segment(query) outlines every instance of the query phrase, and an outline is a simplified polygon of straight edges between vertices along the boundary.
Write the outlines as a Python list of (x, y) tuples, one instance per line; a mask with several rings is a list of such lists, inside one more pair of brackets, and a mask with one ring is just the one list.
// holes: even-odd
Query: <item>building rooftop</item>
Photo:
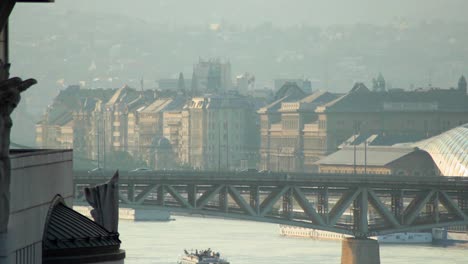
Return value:
[(132, 111), (140, 106), (146, 104), (148, 100), (152, 101), (154, 94), (151, 90), (142, 91), (138, 91), (126, 85), (116, 90), (109, 100), (105, 104), (106, 108), (110, 109), (114, 109), (129, 110), (130, 107)]
[(378, 133), (377, 134), (371, 133), (360, 133), (351, 136), (338, 147), (343, 148), (347, 146), (362, 145), (366, 142), (371, 146), (385, 146), (400, 145), (406, 143), (413, 143), (420, 140), (425, 139), (424, 135), (401, 135)]
[(276, 112), (279, 110), (281, 106), (281, 102), (285, 101), (287, 99), (286, 95), (285, 97), (280, 98), (269, 104), (261, 108), (257, 111), (259, 114), (263, 114)]
[(275, 96), (275, 100), (282, 99), (280, 98), (286, 97), (290, 98), (293, 100), (297, 100), (301, 98), (304, 98), (307, 94), (294, 82), (287, 82), (276, 92)]
[(111, 233), (93, 221), (61, 203), (59, 203), (53, 208), (48, 220), (45, 232), (45, 238), (43, 242), (43, 246), (45, 250), (69, 249), (74, 248), (101, 247), (119, 247), (120, 242), (118, 233)]
[(44, 232), (43, 245), (43, 253), (44, 263), (91, 263), (116, 260), (125, 258), (125, 252), (120, 250), (120, 245), (119, 234), (110, 232), (95, 222), (66, 206), (59, 195), (54, 201), (47, 218)]
[(250, 99), (242, 96), (236, 95), (227, 95), (223, 96), (215, 95), (206, 95), (203, 97), (195, 97), (190, 101), (188, 103), (186, 108), (195, 109), (229, 109), (250, 108), (254, 108), (253, 104)]
[(156, 113), (161, 111), (166, 106), (170, 104), (173, 100), (174, 99), (168, 98), (162, 98), (156, 100), (152, 103), (140, 111), (142, 113)]
[(465, 124), (433, 137), (416, 143), (414, 145), (428, 152), (443, 175), (448, 176), (461, 176), (468, 177), (468, 124)]
[(317, 91), (303, 98), (296, 101), (291, 102), (287, 99), (285, 102), (281, 102), (281, 107), (278, 112), (304, 111), (309, 111), (313, 112), (319, 106), (327, 103), (335, 99), (340, 95), (335, 94), (325, 91)]
[(447, 89), (445, 90), (439, 89), (407, 91), (400, 90), (377, 92), (372, 92), (362, 84), (356, 84), (350, 92), (318, 108), (318, 112), (380, 112), (384, 111), (389, 112), (429, 112), (433, 111), (446, 112), (468, 112), (468, 95), (454, 89)]
[(308, 95), (294, 82), (286, 82), (275, 94), (274, 100), (270, 103), (263, 107), (258, 110), (257, 113), (262, 114), (278, 112), (278, 110), (282, 107), (282, 103), (287, 102), (295, 102), (302, 99)]
[[(384, 166), (413, 152), (418, 151), (418, 149), (413, 147), (404, 148), (388, 147), (375, 147), (369, 146), (366, 151), (363, 147), (356, 147), (356, 166)], [(320, 165), (339, 165), (354, 166), (354, 147), (346, 147), (316, 162), (315, 164)], [(366, 159), (366, 154), (367, 156), (367, 162)]]

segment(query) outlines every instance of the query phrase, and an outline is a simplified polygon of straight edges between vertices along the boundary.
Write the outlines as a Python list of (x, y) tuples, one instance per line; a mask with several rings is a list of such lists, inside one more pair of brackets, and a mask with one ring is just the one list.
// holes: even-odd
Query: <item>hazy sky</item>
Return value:
[[(101, 13), (114, 13), (134, 17), (139, 17), (146, 20), (161, 23), (170, 23), (175, 25), (216, 23), (224, 21), (234, 24), (252, 25), (271, 21), (277, 25), (303, 24), (321, 25), (367, 23), (387, 24), (403, 18), (409, 22), (438, 19), (468, 21), (468, 0), (332, 0), (78, 0), (58, 0), (53, 4), (31, 4), (38, 8), (45, 8), (49, 11), (60, 11), (71, 9)], [(19, 8), (24, 8), (19, 3)]]

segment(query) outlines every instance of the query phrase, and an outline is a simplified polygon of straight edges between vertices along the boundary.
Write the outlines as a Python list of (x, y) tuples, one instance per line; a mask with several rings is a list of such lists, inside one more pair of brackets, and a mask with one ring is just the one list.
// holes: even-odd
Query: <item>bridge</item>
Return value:
[[(120, 172), (120, 203), (126, 206), (145, 206), (157, 209), (188, 213), (273, 223), (317, 229), (351, 235), (358, 238), (401, 232), (407, 232), (459, 225), (468, 225), (468, 180), (461, 177), (409, 177), (381, 175), (288, 174), (283, 173), (188, 171), (150, 171), (136, 173)], [(113, 172), (104, 172), (100, 174), (91, 174), (85, 171), (75, 171), (75, 201), (84, 201), (83, 187), (105, 182)]]

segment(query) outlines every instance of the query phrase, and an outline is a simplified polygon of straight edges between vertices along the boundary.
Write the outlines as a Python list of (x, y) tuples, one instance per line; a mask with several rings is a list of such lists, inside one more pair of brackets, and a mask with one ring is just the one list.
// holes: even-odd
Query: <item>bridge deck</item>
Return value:
[[(120, 193), (121, 203), (138, 206), (149, 206), (165, 210), (211, 215), (307, 227), (349, 234), (361, 237), (405, 231), (412, 231), (452, 225), (468, 225), (468, 180), (460, 177), (410, 177), (379, 175), (288, 174), (280, 173), (181, 171), (153, 171), (136, 173), (122, 172), (120, 178)], [(112, 172), (95, 175), (84, 172), (75, 172), (76, 199), (83, 200), (83, 187), (104, 182)]]
[[(130, 173), (132, 172), (120, 172), (120, 181), (123, 183), (152, 183), (156, 182), (173, 183), (207, 183), (212, 184), (212, 182), (234, 184), (249, 184), (258, 183), (264, 185), (291, 184), (305, 186), (317, 186), (318, 184), (326, 186), (367, 186), (388, 188), (397, 186), (404, 187), (415, 186), (419, 188), (458, 189), (468, 189), (468, 180), (463, 177), (440, 177), (436, 176), (430, 177), (414, 176), (410, 177), (406, 176), (386, 175), (363, 175), (341, 174), (309, 174), (289, 173), (227, 172), (199, 171), (152, 171), (148, 172)], [(76, 182), (101, 183), (109, 178), (115, 172), (109, 171), (95, 175), (90, 174), (86, 171), (78, 171), (74, 173)]]

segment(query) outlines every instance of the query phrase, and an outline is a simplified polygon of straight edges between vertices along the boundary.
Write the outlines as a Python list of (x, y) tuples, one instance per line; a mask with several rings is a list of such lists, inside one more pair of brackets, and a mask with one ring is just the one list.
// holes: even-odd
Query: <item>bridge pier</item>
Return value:
[(135, 184), (128, 184), (127, 187), (127, 199), (131, 202), (135, 202)]
[(377, 240), (366, 238), (343, 238), (342, 243), (342, 253), (341, 264), (380, 264), (379, 244)]

